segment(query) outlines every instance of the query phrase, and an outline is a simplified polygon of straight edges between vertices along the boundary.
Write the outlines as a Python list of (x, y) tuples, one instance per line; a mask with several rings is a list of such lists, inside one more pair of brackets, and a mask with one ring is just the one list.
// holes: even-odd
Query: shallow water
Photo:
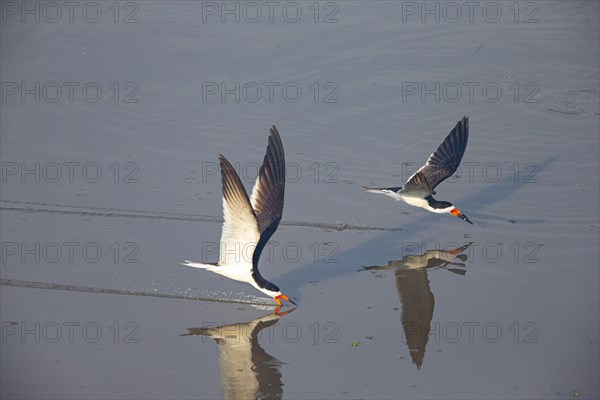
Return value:
[[(2, 77), (1, 305), (2, 309), (1, 396), (5, 398), (59, 397), (64, 398), (132, 397), (161, 398), (269, 397), (306, 398), (599, 398), (600, 280), (599, 271), (599, 7), (597, 2), (520, 2), (476, 3), (470, 22), (468, 6), (431, 2), (287, 2), (273, 9), (273, 23), (263, 3), (226, 3), (240, 15), (224, 13), (222, 2), (118, 2), (119, 14), (107, 3), (92, 3), (84, 17), (76, 7), (71, 22), (66, 7), (57, 21), (52, 6), (28, 2), (41, 16), (21, 15), (23, 3), (3, 3), (0, 58)], [(224, 154), (238, 170), (248, 191), (252, 186), (273, 123), (280, 129), (286, 152), (288, 178), (283, 221), (261, 261), (261, 272), (300, 304), (292, 313), (280, 316), (254, 288), (178, 264), (185, 259), (216, 262), (222, 212), (217, 154)], [(470, 141), (459, 172), (437, 188), (437, 199), (452, 201), (476, 224), (430, 213), (360, 190), (361, 185), (398, 186), (420, 165), (464, 114), (470, 117)], [(213, 340), (217, 332), (204, 329), (222, 327), (229, 340)], [(457, 255), (435, 250), (451, 250), (472, 243)], [(94, 24), (94, 11), (97, 4), (103, 13)]]

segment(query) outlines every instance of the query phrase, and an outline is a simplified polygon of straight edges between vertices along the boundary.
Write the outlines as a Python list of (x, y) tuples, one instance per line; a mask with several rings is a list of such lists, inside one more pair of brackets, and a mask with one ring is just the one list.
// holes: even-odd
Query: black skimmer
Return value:
[(219, 262), (215, 264), (205, 264), (185, 260), (184, 265), (208, 270), (238, 281), (247, 282), (262, 292), (274, 298), (276, 303), (281, 307), (281, 299), (296, 304), (280, 291), (279, 287), (263, 278), (258, 269), (260, 255), (267, 242), (276, 230), (281, 220), (284, 202), (285, 178), (285, 160), (283, 147), (280, 136), (274, 125), (270, 131), (266, 153), (250, 198), (250, 200), (235, 169), (223, 155), (219, 155), (222, 181), (224, 223), (222, 227)]
[(437, 194), (434, 190), (440, 183), (452, 175), (458, 167), (464, 154), (468, 140), (469, 123), (467, 117), (463, 117), (452, 130), (441, 144), (430, 156), (425, 165), (412, 175), (403, 187), (375, 188), (363, 187), (367, 192), (382, 193), (398, 201), (401, 200), (410, 205), (422, 208), (435, 213), (448, 213), (469, 223), (473, 224), (464, 214), (449, 202), (435, 200), (432, 195)]
[(213, 338), (219, 347), (219, 360), (221, 376), (222, 394), (223, 398), (228, 399), (282, 398), (283, 392), (282, 375), (280, 371), (281, 362), (266, 352), (261, 346), (258, 340), (261, 331), (276, 324), (281, 316), (294, 310), (266, 315), (245, 323), (241, 323), (211, 327), (188, 328), (188, 332), (179, 336), (189, 336), (200, 335)]
[(420, 255), (409, 255), (400, 260), (389, 261), (387, 265), (366, 267), (362, 270), (368, 270), (374, 272), (382, 270), (395, 270), (396, 286), (402, 309), (401, 319), (408, 349), (414, 364), (420, 369), (424, 360), (425, 350), (429, 337), (435, 301), (429, 283), (427, 270), (432, 269), (443, 268), (460, 275), (465, 275), (466, 271), (464, 263), (467, 259), (467, 255), (462, 253), (473, 244), (469, 243), (461, 247), (450, 250), (430, 250)]

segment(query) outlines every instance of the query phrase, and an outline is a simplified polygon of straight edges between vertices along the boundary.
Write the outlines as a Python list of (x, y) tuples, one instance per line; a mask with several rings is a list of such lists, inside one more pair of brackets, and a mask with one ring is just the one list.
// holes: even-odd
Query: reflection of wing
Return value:
[(427, 272), (424, 268), (420, 270), (404, 271), (398, 271), (396, 274), (396, 285), (402, 308), (402, 323), (407, 343), (413, 363), (420, 369), (424, 359), (425, 349), (429, 338), (430, 326), (434, 310), (434, 296), (430, 289)]
[(464, 263), (467, 259), (467, 254), (461, 254), (473, 244), (469, 242), (463, 246), (450, 250), (431, 250), (419, 255), (408, 255), (399, 260), (389, 261), (387, 265), (365, 267), (364, 270), (376, 271), (381, 270), (396, 270), (396, 285), (402, 309), (402, 324), (406, 339), (413, 363), (420, 369), (424, 360), (425, 349), (428, 341), (435, 303), (434, 296), (430, 288), (427, 269), (443, 268), (460, 275), (465, 275), (466, 271)]
[(226, 399), (232, 399), (281, 398), (283, 394), (283, 385), (281, 381), (282, 376), (279, 370), (282, 363), (268, 353), (260, 346), (258, 339), (260, 331), (277, 323), (280, 317), (276, 314), (269, 314), (246, 323), (242, 323), (219, 326), (215, 328), (189, 328), (187, 333), (181, 336), (198, 335), (213, 337), (219, 346), (221, 376), (223, 396)]
[(461, 253), (472, 244), (470, 243), (458, 249), (448, 251), (444, 250), (430, 250), (420, 255), (408, 255), (399, 260), (390, 260), (386, 266), (373, 266), (365, 267), (364, 270), (406, 270), (412, 270), (440, 268), (445, 268), (449, 266), (453, 266), (453, 268), (448, 268), (450, 271), (464, 275), (464, 271), (458, 272), (454, 270), (460, 267), (464, 268), (464, 264), (460, 263), (454, 263), (453, 261), (457, 258), (461, 261), (466, 260), (466, 256), (462, 256), (458, 253)]

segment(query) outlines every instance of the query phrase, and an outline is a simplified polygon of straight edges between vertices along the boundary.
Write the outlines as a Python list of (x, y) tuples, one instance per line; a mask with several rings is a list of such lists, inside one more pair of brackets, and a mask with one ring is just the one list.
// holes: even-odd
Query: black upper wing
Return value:
[(284, 202), (285, 182), (285, 159), (283, 147), (280, 136), (275, 125), (270, 129), (270, 135), (268, 139), (268, 146), (264, 158), (263, 163), (259, 170), (258, 178), (253, 189), (250, 201), (255, 214), (258, 220), (261, 237), (261, 242), (265, 244), (277, 228), (282, 216)]
[(467, 117), (463, 117), (452, 130), (441, 144), (430, 156), (425, 165), (409, 178), (406, 184), (408, 186), (414, 186), (423, 187), (422, 179), (426, 179), (427, 189), (433, 190), (440, 183), (449, 177), (455, 172), (459, 165), (465, 152), (468, 140), (469, 130), (469, 121)]

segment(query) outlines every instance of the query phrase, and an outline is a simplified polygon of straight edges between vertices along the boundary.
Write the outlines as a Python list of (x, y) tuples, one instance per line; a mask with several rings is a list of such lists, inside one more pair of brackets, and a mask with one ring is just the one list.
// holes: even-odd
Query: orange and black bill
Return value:
[(470, 219), (459, 210), (456, 208), (455, 208), (450, 211), (452, 215), (461, 219), (471, 224), (473, 224)]
[(285, 300), (289, 302), (294, 305), (297, 305), (294, 301), (290, 299), (286, 296), (284, 294), (280, 294), (274, 298), (275, 302), (279, 305), (281, 305), (281, 300)]

